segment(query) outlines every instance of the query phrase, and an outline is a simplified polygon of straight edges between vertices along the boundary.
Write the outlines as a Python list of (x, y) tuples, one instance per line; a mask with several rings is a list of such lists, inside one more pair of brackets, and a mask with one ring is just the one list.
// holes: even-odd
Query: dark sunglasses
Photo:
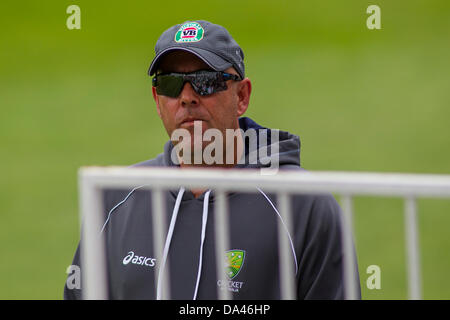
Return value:
[(160, 95), (172, 97), (178, 97), (184, 86), (185, 82), (189, 82), (197, 94), (203, 96), (210, 95), (217, 92), (227, 90), (226, 80), (231, 80), (238, 81), (243, 80), (237, 75), (231, 74), (219, 71), (210, 71), (203, 70), (190, 73), (177, 73), (157, 74), (152, 80), (152, 85), (156, 88), (156, 92)]

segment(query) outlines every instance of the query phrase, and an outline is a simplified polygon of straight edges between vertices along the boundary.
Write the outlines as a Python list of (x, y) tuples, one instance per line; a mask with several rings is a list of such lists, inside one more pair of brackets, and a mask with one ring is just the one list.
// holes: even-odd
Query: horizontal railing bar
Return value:
[(143, 186), (150, 189), (156, 186), (163, 189), (179, 188), (181, 186), (193, 188), (198, 187), (219, 188), (223, 190), (244, 192), (255, 190), (255, 185), (269, 192), (333, 193), (395, 197), (415, 196), (420, 197), (439, 197), (443, 198), (450, 197), (450, 175), (418, 174), (386, 173), (333, 172), (281, 171), (274, 175), (262, 174), (259, 170), (251, 169), (186, 169), (180, 170), (176, 168), (158, 167), (136, 168), (110, 167), (82, 167), (79, 172), (80, 178), (88, 180), (97, 187), (112, 189), (135, 186)]

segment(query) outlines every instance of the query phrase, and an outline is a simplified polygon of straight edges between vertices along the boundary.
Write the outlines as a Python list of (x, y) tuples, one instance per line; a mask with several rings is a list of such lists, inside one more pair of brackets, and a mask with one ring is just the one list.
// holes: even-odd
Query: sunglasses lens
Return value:
[(156, 90), (158, 94), (167, 96), (172, 97), (177, 97), (180, 93), (183, 86), (183, 77), (181, 76), (169, 75), (158, 75), (157, 81), (158, 85), (157, 84)]
[(221, 73), (213, 72), (199, 72), (189, 79), (191, 84), (197, 93), (203, 96), (212, 94), (221, 91), (226, 90), (227, 88), (225, 81), (224, 82), (220, 74)]
[(221, 72), (209, 71), (201, 71), (187, 74), (179, 74), (175, 73), (169, 74), (158, 75), (156, 81), (156, 90), (158, 94), (176, 98), (178, 97), (184, 85), (185, 81), (188, 81), (196, 92), (198, 94), (202, 96), (210, 95), (217, 92), (227, 90), (226, 80)]

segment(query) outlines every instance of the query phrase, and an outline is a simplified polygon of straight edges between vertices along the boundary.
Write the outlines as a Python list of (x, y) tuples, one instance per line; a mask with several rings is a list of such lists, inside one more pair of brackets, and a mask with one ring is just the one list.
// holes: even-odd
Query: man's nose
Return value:
[(186, 82), (184, 85), (179, 97), (181, 102), (182, 106), (198, 105), (199, 101), (199, 97), (189, 82)]

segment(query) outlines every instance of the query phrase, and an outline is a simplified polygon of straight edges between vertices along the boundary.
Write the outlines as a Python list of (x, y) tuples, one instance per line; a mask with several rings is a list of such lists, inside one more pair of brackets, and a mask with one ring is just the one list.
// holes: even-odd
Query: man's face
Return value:
[[(250, 79), (245, 79), (241, 81), (227, 81), (227, 90), (214, 93), (206, 96), (202, 96), (196, 93), (189, 82), (186, 82), (179, 96), (175, 98), (157, 94), (153, 86), (152, 91), (156, 104), (158, 113), (170, 138), (175, 130), (181, 128), (188, 130), (193, 138), (194, 135), (194, 121), (201, 121), (196, 123), (201, 125), (202, 133), (208, 129), (215, 128), (221, 131), (225, 140), (225, 135), (226, 129), (239, 129), (238, 118), (245, 113), (248, 105), (251, 88)], [(185, 73), (201, 70), (212, 70), (208, 65), (194, 55), (184, 51), (174, 51), (166, 55), (162, 60), (158, 68), (160, 73), (178, 72)], [(234, 74), (238, 74), (234, 68), (228, 68), (225, 72)]]

